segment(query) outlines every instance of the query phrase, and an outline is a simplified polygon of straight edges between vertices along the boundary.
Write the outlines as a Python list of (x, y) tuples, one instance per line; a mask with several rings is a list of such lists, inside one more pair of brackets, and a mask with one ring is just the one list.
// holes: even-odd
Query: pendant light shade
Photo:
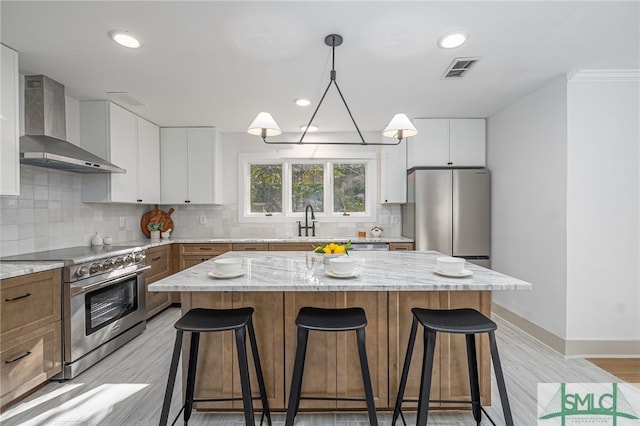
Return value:
[(307, 144), (338, 145), (398, 145), (404, 137), (413, 136), (417, 134), (416, 129), (405, 114), (396, 114), (383, 132), (384, 136), (397, 138), (397, 142), (393, 143), (380, 143), (376, 142), (370, 143), (366, 142), (339, 87), (336, 79), (337, 73), (335, 69), (335, 48), (343, 43), (343, 37), (337, 34), (331, 34), (325, 37), (325, 44), (332, 48), (332, 68), (330, 72), (330, 80), (308, 123), (304, 128), (303, 132), (300, 138), (297, 142), (289, 141), (268, 141), (266, 137), (279, 135), (282, 133), (272, 116), (266, 112), (259, 113), (246, 131), (251, 134), (260, 136), (266, 144), (303, 144), (306, 134), (312, 130), (313, 121), (330, 88), (334, 86), (338, 93), (355, 128), (361, 142), (341, 142), (335, 141), (317, 142), (306, 142)]
[(247, 130), (249, 134), (260, 136), (264, 138), (268, 136), (276, 136), (283, 133), (269, 112), (260, 112), (252, 122)]
[(394, 116), (387, 126), (383, 131), (383, 135), (387, 137), (394, 137), (400, 139), (407, 137), (413, 136), (417, 134), (417, 130), (409, 119), (406, 115), (407, 114), (399, 113), (394, 115)]

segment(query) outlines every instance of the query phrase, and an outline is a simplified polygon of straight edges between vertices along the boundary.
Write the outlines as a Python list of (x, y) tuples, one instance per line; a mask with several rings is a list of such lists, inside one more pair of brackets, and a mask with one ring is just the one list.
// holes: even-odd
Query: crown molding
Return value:
[(604, 70), (578, 70), (567, 73), (567, 80), (570, 82), (606, 82), (635, 81), (640, 81), (640, 69), (606, 69)]

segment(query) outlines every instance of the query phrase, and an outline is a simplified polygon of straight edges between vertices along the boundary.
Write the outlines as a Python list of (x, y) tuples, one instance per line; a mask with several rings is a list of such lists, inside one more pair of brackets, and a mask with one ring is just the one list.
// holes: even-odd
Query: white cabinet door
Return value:
[(407, 167), (484, 167), (486, 163), (485, 156), (485, 119), (415, 119), (414, 123), (419, 134), (408, 140)]
[(188, 151), (189, 165), (188, 169), (189, 199), (190, 203), (214, 203), (214, 170), (215, 166), (214, 159), (214, 146), (215, 140), (214, 129), (210, 128), (193, 128), (188, 130)]
[(1, 97), (0, 113), (1, 117), (0, 165), (0, 195), (18, 196), (20, 192), (19, 142), (19, 118), (18, 93), (19, 89), (18, 74), (18, 53), (0, 44), (1, 55), (0, 59), (1, 67), (0, 71), (1, 83), (0, 89)]
[(406, 203), (406, 158), (407, 146), (406, 142), (402, 142), (398, 145), (386, 146), (380, 146), (380, 166), (379, 170), (380, 176), (380, 193), (379, 202), (383, 204), (400, 203)]
[(126, 170), (126, 173), (88, 174), (82, 176), (82, 202), (110, 202), (154, 204), (160, 202), (160, 166), (159, 127), (115, 104), (107, 101), (80, 101), (80, 140), (84, 148)]
[(138, 160), (137, 137), (137, 116), (113, 103), (109, 103), (109, 117), (110, 161), (120, 167), (125, 169), (127, 173), (111, 173), (111, 202), (118, 202), (133, 203), (137, 202), (138, 196)]
[(137, 201), (141, 203), (150, 204), (160, 204), (160, 142), (159, 127), (152, 123), (140, 117), (137, 117), (138, 166), (138, 194)]
[(415, 119), (414, 124), (418, 133), (416, 136), (409, 138), (408, 143), (407, 164), (407, 168), (425, 166), (447, 166), (449, 162), (449, 119)]
[(452, 165), (457, 167), (476, 166), (485, 166), (486, 162), (486, 154), (485, 119), (452, 119), (450, 122), (450, 161)]
[(220, 204), (221, 169), (221, 151), (216, 136), (215, 128), (204, 127), (200, 128), (161, 128), (161, 179), (162, 203)]
[(188, 201), (188, 195), (187, 191), (188, 185), (187, 175), (188, 163), (188, 128), (162, 128), (160, 131), (161, 137), (160, 141), (161, 153), (161, 200), (163, 204), (169, 204), (184, 203)]

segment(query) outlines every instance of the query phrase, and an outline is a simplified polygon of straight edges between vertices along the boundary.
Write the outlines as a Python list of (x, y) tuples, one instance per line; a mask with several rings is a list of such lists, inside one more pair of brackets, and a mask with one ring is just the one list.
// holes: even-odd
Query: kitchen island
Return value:
[[(295, 317), (302, 306), (331, 307), (362, 306), (367, 314), (367, 347), (376, 407), (383, 410), (393, 407), (412, 319), (411, 307), (450, 309), (470, 306), (490, 316), (491, 291), (530, 290), (532, 284), (468, 263), (464, 267), (474, 274), (466, 278), (449, 278), (433, 273), (439, 252), (351, 252), (351, 256), (357, 264), (357, 276), (349, 278), (334, 278), (327, 275), (327, 265), (323, 263), (323, 256), (310, 252), (229, 252), (219, 257), (243, 257), (244, 274), (236, 278), (216, 279), (208, 274), (214, 270), (213, 259), (151, 284), (149, 290), (180, 292), (183, 313), (195, 307), (224, 308), (251, 306), (255, 307), (254, 322), (270, 406), (274, 410), (285, 410), (287, 401), (296, 343)], [(355, 337), (350, 333), (310, 333), (302, 395), (352, 397), (360, 397), (363, 393)], [(231, 332), (202, 335), (196, 387), (196, 395), (200, 398), (240, 396), (240, 387), (236, 370), (235, 352)], [(432, 384), (432, 399), (463, 399), (469, 396), (465, 341), (463, 336), (441, 335), (437, 343)], [(484, 405), (490, 403), (491, 372), (487, 341), (485, 335), (478, 346), (480, 368), (481, 396)], [(365, 409), (363, 402), (301, 401), (301, 410), (346, 410)], [(412, 399), (418, 395), (420, 362), (413, 362), (405, 396)], [(199, 403), (199, 409), (241, 409), (241, 402)], [(421, 359), (422, 339), (417, 340), (414, 355), (416, 360)], [(183, 360), (188, 356), (188, 341), (183, 346)], [(251, 389), (256, 389), (253, 375)]]

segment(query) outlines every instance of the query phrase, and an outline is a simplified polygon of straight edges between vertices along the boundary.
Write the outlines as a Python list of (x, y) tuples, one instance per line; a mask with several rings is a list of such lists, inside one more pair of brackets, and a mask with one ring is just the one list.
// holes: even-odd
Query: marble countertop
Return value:
[(366, 251), (349, 253), (357, 265), (358, 276), (349, 278), (333, 278), (326, 275), (327, 267), (323, 262), (323, 257), (310, 251), (306, 252), (276, 252), (272, 251), (252, 252), (237, 251), (226, 253), (216, 258), (229, 257), (242, 257), (244, 274), (236, 278), (220, 279), (207, 275), (215, 269), (214, 258), (149, 285), (149, 291), (333, 291), (402, 291), (509, 290), (531, 290), (532, 284), (467, 262), (464, 268), (474, 273), (468, 278), (448, 278), (434, 273), (437, 258), (444, 255), (438, 252), (396, 251), (384, 252)]
[(345, 242), (349, 240), (353, 243), (367, 244), (368, 243), (414, 243), (413, 239), (401, 236), (382, 236), (378, 238), (366, 237), (339, 237), (324, 236), (320, 237), (297, 237), (275, 238), (204, 238), (172, 237), (168, 239), (153, 240), (147, 239), (142, 239), (116, 243), (119, 245), (126, 245), (128, 244), (142, 247), (144, 249), (166, 244), (179, 243), (192, 243), (196, 244), (213, 243), (286, 243), (309, 242)]
[(57, 261), (53, 262), (19, 262), (11, 263), (13, 262), (6, 263), (4, 262), (0, 263), (0, 279), (6, 279), (20, 276), (33, 273), (41, 272), (53, 269), (62, 268), (65, 263)]

